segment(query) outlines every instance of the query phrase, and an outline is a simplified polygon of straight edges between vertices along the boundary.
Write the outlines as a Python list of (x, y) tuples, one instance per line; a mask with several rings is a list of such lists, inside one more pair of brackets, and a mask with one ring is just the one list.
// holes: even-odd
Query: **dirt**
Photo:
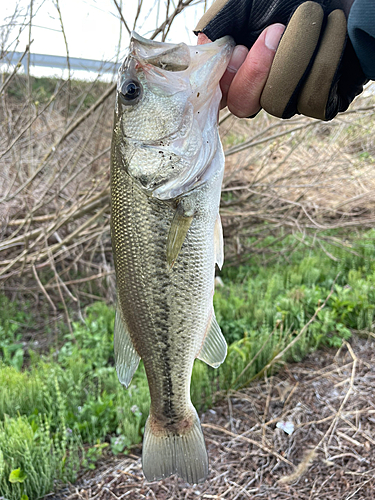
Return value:
[(337, 500), (367, 500), (375, 498), (375, 345), (373, 337), (363, 338), (355, 337), (339, 349), (316, 352), (300, 363), (288, 365), (276, 375), (254, 383), (250, 387), (228, 394), (225, 400), (201, 416), (210, 462), (210, 475), (203, 484), (189, 486), (177, 477), (153, 483), (147, 483), (142, 474), (140, 452), (104, 461), (94, 472), (86, 473), (78, 483), (47, 497), (50, 500), (64, 499), (75, 500), (151, 499), (164, 500), (221, 499), (230, 500), (260, 499)]

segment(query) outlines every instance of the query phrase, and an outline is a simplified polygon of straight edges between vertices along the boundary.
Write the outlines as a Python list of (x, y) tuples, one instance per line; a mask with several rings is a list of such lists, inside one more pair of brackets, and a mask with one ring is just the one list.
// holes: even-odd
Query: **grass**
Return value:
[[(107, 83), (98, 81), (93, 84), (89, 82), (77, 80), (71, 80), (71, 85), (69, 90), (71, 103), (71, 111), (84, 94), (84, 99), (82, 105), (83, 110), (88, 109), (108, 87)], [(39, 105), (46, 104), (51, 98), (55, 94), (59, 91), (64, 82), (61, 78), (41, 77), (36, 77), (30, 76), (31, 92), (34, 104)], [(8, 88), (7, 93), (9, 97), (18, 103), (24, 103), (25, 97), (28, 91), (28, 79), (26, 75), (17, 75), (12, 84)], [(8, 76), (4, 74), (4, 79)]]
[(33, 325), (33, 318), (30, 312), (30, 308), (28, 302), (22, 305), (8, 300), (5, 296), (0, 295), (0, 309), (1, 313), (0, 326), (0, 357), (5, 363), (18, 369), (21, 369), (24, 361), (24, 347), (22, 341), (24, 327), (31, 328)]
[(271, 267), (263, 267), (259, 265), (243, 266), (225, 269), (222, 278), (225, 286), (217, 291), (214, 298), (215, 309), (224, 334), (230, 343), (240, 340), (244, 336), (258, 335), (261, 328), (271, 332), (277, 324), (282, 325), (284, 330), (297, 331), (304, 325), (328, 294), (334, 282), (334, 292), (325, 309), (319, 315), (318, 320), (311, 328), (313, 342), (336, 346), (340, 341), (341, 335), (336, 339), (335, 332), (347, 328), (363, 330), (371, 328), (374, 312), (375, 299), (374, 230), (354, 245), (358, 255), (351, 254), (343, 249), (332, 250), (339, 262), (332, 261), (322, 250), (306, 251), (297, 251), (291, 256), (289, 265), (277, 264)]
[[(125, 452), (132, 446), (141, 442), (145, 420), (148, 414), (149, 396), (144, 369), (140, 366), (129, 389), (125, 390), (118, 381), (114, 365), (112, 342), (113, 338), (114, 310), (103, 303), (95, 303), (86, 310), (84, 321), (72, 323), (72, 332), (65, 331), (61, 348), (42, 355), (24, 349), (21, 332), (24, 325), (32, 321), (30, 312), (24, 311), (3, 296), (0, 323), (0, 345), (2, 356), (0, 368), (0, 492), (9, 500), (34, 500), (54, 489), (54, 481), (73, 481), (80, 468), (93, 468), (106, 446), (114, 454)], [(296, 336), (333, 289), (326, 306), (282, 360), (298, 360), (321, 345), (337, 346), (350, 337), (352, 330), (373, 331), (375, 305), (375, 231), (371, 230), (352, 240), (352, 254), (338, 247), (328, 248), (333, 260), (321, 249), (316, 249), (309, 240), (299, 245), (288, 263), (265, 266), (256, 258), (237, 268), (226, 268), (222, 273), (223, 287), (217, 289), (214, 298), (216, 315), (229, 345), (227, 361), (217, 370), (213, 370), (196, 360), (192, 378), (192, 400), (200, 412), (212, 405), (219, 391), (242, 387), (258, 375)]]
[(6, 416), (0, 424), (0, 491), (6, 499), (20, 499), (24, 500), (39, 498), (54, 488), (56, 480), (64, 482), (75, 480), (79, 464), (78, 446), (68, 432), (62, 421), (57, 433), (51, 431), (49, 417), (34, 417), (18, 416), (13, 418)]

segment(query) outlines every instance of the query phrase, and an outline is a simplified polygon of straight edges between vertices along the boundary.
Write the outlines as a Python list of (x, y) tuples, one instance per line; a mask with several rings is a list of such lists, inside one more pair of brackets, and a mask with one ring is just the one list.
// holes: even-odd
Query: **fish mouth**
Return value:
[(199, 55), (203, 59), (210, 59), (215, 53), (219, 54), (223, 49), (228, 48), (232, 50), (235, 44), (233, 39), (229, 36), (223, 37), (215, 41), (203, 45), (189, 46), (184, 43), (175, 44), (166, 42), (160, 42), (147, 39), (132, 31), (130, 39), (129, 53), (120, 69), (120, 73), (127, 69), (126, 61), (129, 65), (129, 59), (133, 60), (145, 70), (148, 65), (154, 68), (158, 68), (163, 71), (172, 72), (183, 72), (190, 68), (192, 61), (192, 55)]
[(153, 40), (149, 40), (139, 35), (134, 31), (132, 31), (130, 41), (130, 54), (143, 65), (149, 64), (153, 66), (169, 72), (177, 72), (184, 71), (189, 68), (191, 60), (190, 51), (189, 47), (184, 43), (174, 44), (163, 42), (157, 42)]

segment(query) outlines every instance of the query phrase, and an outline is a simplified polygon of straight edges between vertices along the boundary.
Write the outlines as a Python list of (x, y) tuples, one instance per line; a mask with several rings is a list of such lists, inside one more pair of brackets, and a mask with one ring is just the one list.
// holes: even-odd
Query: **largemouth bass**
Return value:
[(227, 347), (213, 311), (214, 275), (215, 262), (221, 267), (223, 260), (223, 240), (219, 212), (219, 204), (224, 165), (224, 157), (218, 133), (217, 120), (220, 97), (219, 81), (227, 66), (233, 47), (233, 40), (227, 37), (212, 43), (194, 47), (149, 41), (132, 32), (129, 52), (119, 71), (112, 145), (111, 178), (111, 234), (117, 281), (117, 304), (114, 338), (116, 367), (120, 382), (128, 387), (141, 357), (144, 364), (151, 396), (150, 414), (145, 427), (142, 457), (143, 472), (148, 480), (160, 479), (176, 473), (190, 483), (202, 482), (208, 474), (208, 457), (198, 416), (190, 398), (190, 383), (194, 359), (198, 358), (217, 368), (225, 359)]

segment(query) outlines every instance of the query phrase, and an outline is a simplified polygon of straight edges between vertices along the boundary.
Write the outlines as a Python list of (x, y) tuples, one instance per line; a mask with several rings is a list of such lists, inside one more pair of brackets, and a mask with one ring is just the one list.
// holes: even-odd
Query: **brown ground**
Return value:
[[(102, 464), (95, 472), (82, 477), (78, 484), (60, 492), (54, 499), (84, 500), (145, 499), (170, 500), (216, 499), (235, 500), (255, 499), (342, 500), (375, 499), (375, 352), (373, 340), (355, 338), (338, 351), (317, 352), (298, 364), (289, 365), (277, 375), (238, 392), (230, 394), (227, 399), (201, 417), (210, 459), (211, 474), (205, 483), (190, 487), (175, 477), (155, 483), (147, 483), (143, 477), (139, 454), (113, 459)], [(291, 436), (276, 426), (277, 422), (292, 422), (295, 429)]]

